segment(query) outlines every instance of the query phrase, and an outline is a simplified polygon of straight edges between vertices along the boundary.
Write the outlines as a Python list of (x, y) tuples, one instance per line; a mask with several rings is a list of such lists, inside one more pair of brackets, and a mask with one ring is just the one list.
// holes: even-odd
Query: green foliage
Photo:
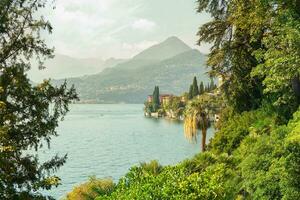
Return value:
[(209, 91), (212, 91), (216, 89), (217, 87), (215, 83), (213, 78), (211, 78), (211, 80), (209, 84), (209, 88), (208, 86)]
[(153, 175), (157, 175), (161, 172), (162, 168), (162, 166), (157, 162), (159, 161), (154, 160), (149, 163), (141, 163), (141, 166), (140, 164), (143, 174), (144, 175), (148, 175), (146, 174)]
[(211, 142), (210, 146), (213, 147), (213, 151), (220, 153), (221, 152), (232, 153), (235, 149), (239, 147), (241, 142), (251, 131), (252, 127), (255, 123), (260, 124), (266, 124), (266, 127), (270, 123), (276, 119), (269, 118), (269, 114), (263, 110), (259, 110), (255, 111), (245, 112), (240, 115), (238, 114), (233, 116), (227, 121), (222, 125), (220, 130), (216, 132), (214, 139)]
[(198, 129), (200, 129), (202, 133), (202, 151), (203, 153), (206, 149), (206, 140), (207, 130), (211, 125), (209, 117), (208, 108), (204, 101), (200, 101), (203, 99), (199, 99), (201, 100), (196, 100), (190, 101), (187, 105), (184, 113), (185, 117), (184, 122), (184, 130), (185, 136), (188, 140), (193, 141), (197, 141), (198, 133)]
[(201, 81), (199, 88), (199, 93), (200, 95), (204, 94), (205, 90), (203, 81)]
[(215, 138), (212, 140), (208, 151), (197, 155), (193, 158), (185, 161), (174, 166), (169, 166), (161, 167), (155, 160), (148, 164), (143, 163), (141, 166), (131, 168), (128, 174), (120, 180), (112, 193), (99, 195), (96, 200), (121, 199), (214, 199), (299, 199), (300, 195), (299, 191), (300, 142), (299, 138), (300, 110), (294, 115), (294, 119), (290, 121), (288, 125), (281, 125), (282, 123), (275, 112), (266, 108), (234, 115), (231, 108), (227, 110), (225, 115), (229, 120), (217, 133)]
[(199, 42), (212, 42), (213, 46), (207, 64), (212, 67), (210, 74), (214, 76), (219, 76), (223, 78), (222, 90), (226, 99), (225, 103), (229, 105), (234, 110), (228, 110), (222, 115), (222, 119), (219, 125), (220, 129), (212, 140), (209, 146), (210, 151), (218, 154), (226, 152), (234, 157), (236, 177), (232, 177), (233, 183), (236, 188), (236, 197), (244, 199), (299, 199), (299, 126), (298, 111), (288, 125), (284, 125), (298, 108), (300, 101), (299, 59), (300, 29), (299, 23), (300, 19), (299, 0), (280, 1), (260, 0), (249, 1), (241, 0), (234, 1), (206, 0), (198, 0), (199, 5), (198, 12), (207, 11), (212, 15), (213, 20), (199, 28)]
[(284, 141), (285, 151), (285, 158), (283, 161), (283, 166), (286, 170), (286, 174), (285, 178), (282, 182), (284, 187), (281, 189), (285, 192), (284, 193), (283, 199), (299, 199), (300, 197), (300, 175), (299, 171), (300, 167), (300, 125), (300, 111), (299, 111), (294, 114), (294, 119), (290, 122), (288, 127), (290, 132), (288, 136), (289, 137), (286, 137)]
[(113, 190), (115, 186), (113, 183), (113, 181), (109, 179), (106, 180), (98, 179), (97, 178), (93, 176), (94, 177), (90, 177), (89, 181), (80, 185), (75, 187), (70, 193), (68, 193), (65, 199), (68, 200), (94, 200), (97, 196), (102, 195), (106, 195), (110, 194)]
[(150, 113), (154, 112), (153, 107), (153, 103), (152, 102), (148, 102), (148, 101), (144, 103), (145, 107), (144, 106), (144, 110), (146, 113)]
[(299, 190), (299, 175), (298, 171), (299, 167), (299, 140), (298, 142), (300, 120), (299, 116), (299, 112), (296, 113), (293, 120), (287, 125), (282, 125), (276, 113), (272, 113), (265, 110), (258, 110), (256, 111), (246, 112), (241, 115), (233, 116), (228, 122), (216, 135), (210, 145), (211, 151), (217, 153), (226, 151), (230, 154), (234, 156), (236, 170), (239, 177), (235, 183), (238, 187), (238, 191), (243, 191), (243, 194), (246, 199), (299, 199), (300, 195)]
[(290, 1), (289, 5), (286, 5), (281, 1), (278, 8), (270, 11), (270, 15), (275, 15), (277, 16), (271, 19), (273, 20), (270, 27), (270, 34), (268, 34), (263, 38), (262, 43), (265, 47), (259, 49), (254, 52), (256, 59), (260, 61), (260, 63), (252, 73), (253, 78), (257, 76), (263, 78), (264, 93), (269, 96), (271, 102), (280, 109), (292, 113), (296, 110), (300, 102), (299, 95), (300, 90), (299, 86), (300, 62), (300, 15), (295, 6), (296, 1)]
[(225, 180), (228, 175), (225, 171), (226, 164), (222, 164), (205, 169), (203, 173), (193, 172), (189, 172), (186, 167), (187, 163), (183, 163), (174, 167), (168, 166), (161, 169), (160, 173), (149, 173), (145, 171), (143, 166), (137, 167), (133, 167), (125, 177), (121, 179), (115, 190), (112, 194), (100, 196), (96, 198), (97, 200), (108, 199), (148, 199), (199, 199), (223, 199), (227, 192), (225, 190), (225, 184), (219, 184), (221, 180)]
[[(42, 0), (17, 0), (13, 1), (9, 0), (5, 0), (0, 2), (0, 117), (0, 199), (52, 199), (41, 194), (41, 190), (49, 190), (53, 187), (57, 187), (60, 183), (60, 178), (53, 174), (65, 163), (67, 156), (60, 157), (56, 156), (43, 163), (40, 162), (36, 152), (44, 145), (50, 146), (50, 142), (51, 138), (57, 136), (56, 128), (59, 122), (68, 111), (68, 105), (77, 98), (74, 88), (67, 89), (66, 82), (58, 87), (52, 86), (49, 81), (45, 81), (37, 85), (33, 86), (25, 74), (30, 68), (30, 61), (34, 56), (40, 61), (40, 67), (44, 66), (42, 60), (53, 56), (52, 49), (48, 48), (40, 36), (41, 31), (51, 32), (52, 28), (50, 24), (42, 17), (37, 17), (38, 10), (46, 5), (46, 1)], [(30, 149), (35, 152), (29, 154)]]
[(152, 98), (152, 108), (154, 112), (157, 112), (160, 107), (160, 97), (159, 88), (160, 87), (156, 86), (155, 87)]
[(43, 58), (47, 58), (52, 57), (53, 50), (46, 46), (43, 40), (40, 36), (40, 32), (43, 31), (51, 33), (52, 31), (52, 25), (41, 16), (39, 18), (35, 14), (38, 10), (46, 6), (47, 1), (43, 0), (35, 0), (37, 1), (29, 0), (3, 0), (0, 4), (0, 61), (1, 69), (5, 67), (9, 67), (15, 64), (26, 64), (27, 69), (30, 65), (30, 59), (35, 55), (39, 59), (40, 63), (40, 67), (42, 67)]
[(189, 93), (189, 100), (192, 100), (193, 98), (203, 94), (206, 92), (209, 92), (215, 89), (216, 88), (216, 84), (215, 86), (213, 79), (211, 79), (211, 83), (210, 83), (206, 86), (205, 87), (203, 82), (202, 80), (199, 86), (198, 85), (197, 77), (194, 77), (192, 85), (190, 85), (189, 91), (188, 95)]
[(199, 3), (198, 12), (207, 11), (212, 14), (213, 20), (205, 24), (201, 27), (198, 33), (199, 37), (199, 44), (203, 42), (209, 42), (213, 44), (207, 64), (212, 67), (210, 75), (223, 77), (224, 82), (222, 86), (223, 91), (228, 103), (238, 112), (241, 112), (253, 109), (258, 108), (260, 104), (262, 96), (262, 84), (261, 79), (251, 77), (251, 71), (257, 66), (258, 62), (253, 55), (253, 52), (261, 46), (261, 38), (263, 34), (263, 24), (260, 25), (255, 19), (256, 15), (255, 11), (263, 13), (265, 8), (264, 6), (260, 6), (259, 0), (249, 2), (244, 0), (232, 1), (226, 1), (214, 0), (210, 1), (204, 0), (198, 0)]
[(199, 90), (198, 86), (197, 79), (198, 78), (194, 77), (192, 87), (192, 93), (193, 97), (195, 97), (199, 95)]
[(190, 100), (193, 99), (194, 95), (193, 97), (193, 85), (190, 85), (188, 96), (189, 101)]
[[(296, 139), (299, 135), (299, 127), (300, 122), (299, 117), (299, 112), (297, 112), (293, 120), (286, 126), (279, 126), (273, 123), (265, 123), (265, 125), (261, 124), (255, 127), (243, 142), (239, 148), (235, 153), (238, 159), (241, 161), (238, 166), (239, 169), (242, 173), (242, 179), (243, 189), (247, 191), (250, 198), (255, 199), (299, 199), (300, 195), (299, 190), (299, 173), (297, 172), (299, 168), (299, 157), (295, 158), (299, 155), (299, 140)], [(294, 136), (297, 131), (297, 137), (293, 141)]]
[(168, 104), (164, 105), (164, 110), (167, 111), (172, 112), (175, 118), (177, 118), (182, 115), (183, 115), (184, 110), (185, 108), (185, 104), (181, 101), (181, 97), (175, 97), (175, 96), (171, 98)]
[(277, 107), (277, 112), (281, 112), (285, 117), (289, 119), (298, 107), (300, 102), (299, 58), (300, 30), (299, 22), (300, 17), (299, 10), (299, 0), (293, 0), (285, 1), (277, 0), (273, 1), (269, 0), (264, 1), (260, 0), (249, 1), (241, 0), (233, 1), (209, 0), (198, 0), (199, 5), (198, 12), (206, 11), (212, 14), (212, 21), (205, 24), (201, 27), (198, 33), (199, 37), (199, 44), (203, 42), (208, 42), (213, 43), (212, 49), (207, 64), (212, 67), (210, 74), (213, 76), (221, 76), (224, 82), (222, 88), (228, 103), (231, 106), (239, 113), (259, 108), (265, 100)]

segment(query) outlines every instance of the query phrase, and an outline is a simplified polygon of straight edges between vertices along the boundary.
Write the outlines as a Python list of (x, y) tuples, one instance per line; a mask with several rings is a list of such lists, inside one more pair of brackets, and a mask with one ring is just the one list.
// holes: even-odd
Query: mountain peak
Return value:
[(173, 36), (168, 38), (164, 41), (145, 50), (137, 55), (132, 59), (137, 60), (155, 60), (159, 61), (164, 60), (170, 58), (187, 51), (191, 50), (191, 48), (181, 40), (177, 37)]
[(177, 37), (176, 36), (172, 36), (168, 38), (164, 41), (167, 42), (180, 42), (185, 43)]

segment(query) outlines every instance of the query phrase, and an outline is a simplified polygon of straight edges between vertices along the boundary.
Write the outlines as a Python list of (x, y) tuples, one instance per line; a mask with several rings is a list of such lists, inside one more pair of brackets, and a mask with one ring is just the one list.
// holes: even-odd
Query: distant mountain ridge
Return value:
[[(67, 79), (68, 85), (75, 85), (82, 102), (97, 103), (143, 103), (148, 95), (151, 94), (155, 85), (159, 86), (162, 93), (171, 93), (179, 95), (188, 90), (194, 76), (197, 76), (199, 80), (203, 80), (205, 83), (209, 81), (206, 74), (207, 70), (205, 66), (206, 56), (197, 50), (191, 48), (179, 39), (175, 37), (171, 37), (161, 43), (151, 47), (129, 60), (118, 64), (113, 67), (107, 68), (97, 74)], [(54, 84), (61, 84), (63, 80), (54, 80)]]
[(54, 58), (50, 59), (45, 62), (45, 69), (41, 70), (38, 69), (38, 65), (35, 61), (31, 70), (29, 72), (29, 76), (32, 80), (39, 81), (42, 79), (50, 79), (48, 78), (57, 79), (63, 79), (67, 77), (77, 77), (85, 75), (90, 75), (98, 73), (102, 71), (106, 68), (112, 67), (127, 60), (123, 59), (119, 59), (111, 58), (107, 60), (103, 60), (98, 58), (86, 58), (82, 59), (64, 55), (60, 54), (56, 54)]

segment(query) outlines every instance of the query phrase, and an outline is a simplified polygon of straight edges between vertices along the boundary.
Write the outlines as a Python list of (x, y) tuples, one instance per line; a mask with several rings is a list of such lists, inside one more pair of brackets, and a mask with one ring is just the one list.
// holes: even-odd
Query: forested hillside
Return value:
[[(197, 76), (199, 80), (203, 80), (205, 83), (209, 81), (207, 74), (208, 70), (205, 66), (206, 56), (197, 50), (192, 49), (179, 39), (175, 37), (172, 37), (159, 44), (149, 48), (139, 54), (128, 61), (106, 69), (102, 72), (98, 74), (76, 78), (71, 78), (67, 79), (67, 84), (75, 86), (82, 102), (105, 103), (143, 103), (152, 91), (154, 85), (160, 85), (162, 92), (180, 95), (188, 90), (188, 86), (187, 85), (194, 76)], [(59, 85), (65, 81), (63, 80), (53, 80), (54, 83)]]

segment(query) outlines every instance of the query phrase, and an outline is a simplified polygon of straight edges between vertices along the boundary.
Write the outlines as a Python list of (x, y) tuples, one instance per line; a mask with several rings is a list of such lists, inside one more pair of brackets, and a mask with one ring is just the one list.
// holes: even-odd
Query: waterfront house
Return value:
[(161, 105), (165, 105), (169, 104), (173, 96), (174, 95), (168, 94), (162, 94), (164, 95), (160, 95), (160, 101)]
[(153, 99), (153, 95), (148, 95), (148, 98), (147, 99), (148, 103), (152, 103)]
[[(160, 102), (161, 105), (165, 105), (169, 103), (171, 100), (173, 96), (172, 94), (163, 94), (159, 96)], [(147, 103), (152, 103), (153, 99), (153, 95), (148, 95), (147, 101), (149, 102)]]

